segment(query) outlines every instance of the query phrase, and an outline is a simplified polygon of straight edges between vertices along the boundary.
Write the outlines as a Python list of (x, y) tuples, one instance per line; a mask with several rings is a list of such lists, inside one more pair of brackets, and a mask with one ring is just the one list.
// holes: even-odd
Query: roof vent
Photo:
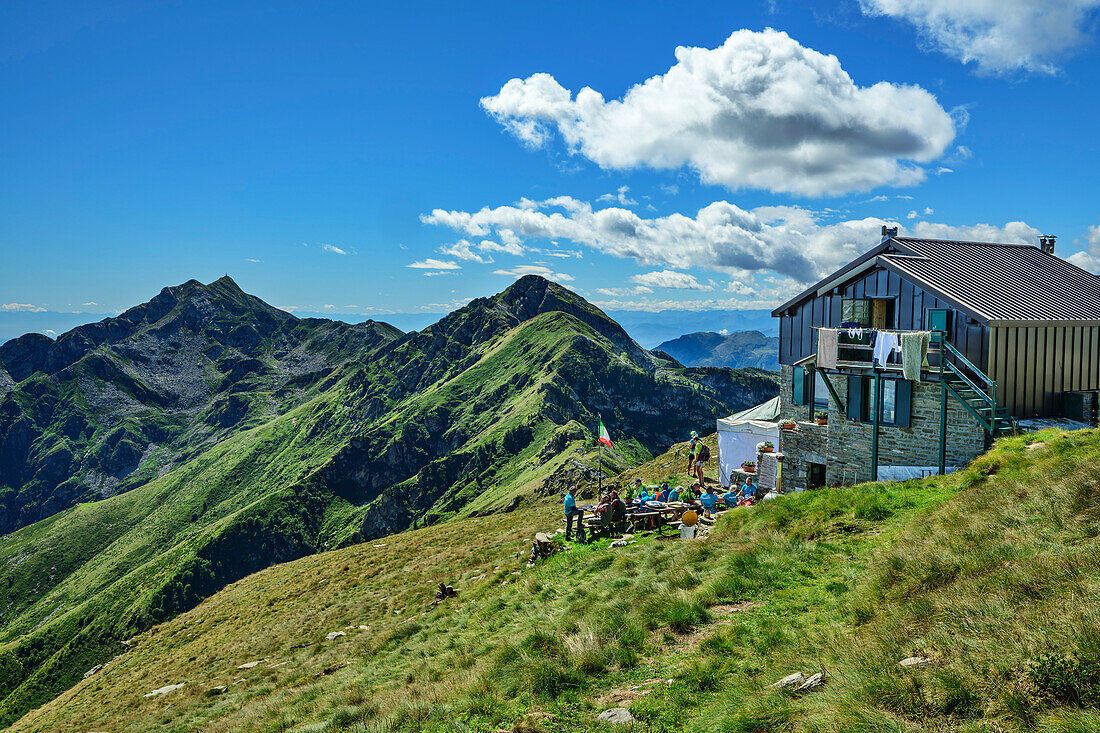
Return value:
[(898, 227), (888, 227), (884, 224), (882, 227), (882, 242), (885, 242), (894, 237), (898, 236)]
[(1050, 255), (1054, 255), (1056, 235), (1041, 235), (1039, 238), (1039, 248), (1044, 252)]

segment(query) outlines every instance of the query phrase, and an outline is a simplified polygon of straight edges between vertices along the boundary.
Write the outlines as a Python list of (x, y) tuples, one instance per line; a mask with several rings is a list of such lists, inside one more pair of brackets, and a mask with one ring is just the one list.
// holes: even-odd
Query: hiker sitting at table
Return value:
[(718, 497), (708, 486), (701, 495), (700, 498), (700, 502), (703, 508), (708, 515), (716, 509)]
[(662, 483), (656, 497), (657, 501), (665, 502), (670, 501), (669, 496), (670, 493), (668, 483), (663, 481)]
[(747, 477), (745, 485), (741, 489), (739, 494), (738, 506), (748, 505), (752, 505), (756, 500), (756, 487), (754, 486), (752, 477)]
[(721, 496), (726, 508), (731, 508), (737, 506), (738, 502), (738, 493), (734, 491), (734, 487), (732, 484), (727, 490), (727, 492)]
[(612, 524), (617, 526), (625, 520), (626, 512), (626, 505), (620, 497), (616, 490), (611, 490), (609, 494), (610, 504), (610, 520)]
[(578, 533), (579, 535), (583, 530), (583, 510), (577, 507), (572, 488), (568, 488), (564, 500), (564, 513), (567, 521), (566, 534), (565, 539), (569, 540), (572, 534), (574, 521), (576, 521)]
[(680, 497), (683, 490), (683, 486), (678, 486), (668, 492), (667, 502), (673, 502), (680, 501)]

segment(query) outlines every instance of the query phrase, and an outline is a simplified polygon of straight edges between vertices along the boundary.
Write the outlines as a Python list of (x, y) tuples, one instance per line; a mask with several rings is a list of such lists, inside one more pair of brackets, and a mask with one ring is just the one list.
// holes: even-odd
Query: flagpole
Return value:
[(598, 425), (597, 429), (598, 447), (598, 490), (597, 503), (602, 493), (602, 443), (599, 426), (602, 425), (602, 414), (598, 413)]

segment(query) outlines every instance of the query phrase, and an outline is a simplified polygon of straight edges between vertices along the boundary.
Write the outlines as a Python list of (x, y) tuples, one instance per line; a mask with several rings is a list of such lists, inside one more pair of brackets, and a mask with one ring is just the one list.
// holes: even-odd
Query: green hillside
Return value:
[[(524, 567), (531, 533), (560, 523), (557, 500), (508, 514), (462, 519), (278, 565), (236, 583), (191, 610), (139, 636), (119, 658), (12, 726), (17, 731), (95, 730), (432, 731), (596, 731), (595, 714), (608, 707), (628, 707), (647, 731), (1096, 731), (1100, 725), (1100, 623), (1092, 600), (1100, 589), (1100, 473), (1100, 430), (1006, 438), (966, 470), (942, 478), (811, 491), (728, 513), (703, 540), (644, 537), (625, 548), (574, 545), (533, 569)], [(824, 686), (800, 694), (768, 687), (794, 671), (825, 671)], [(680, 460), (675, 450), (632, 472), (661, 477)], [(454, 584), (460, 596), (429, 609), (433, 586), (441, 580)], [(928, 665), (904, 669), (899, 660), (925, 656)], [(184, 686), (151, 698), (144, 694), (175, 684)]]
[[(766, 399), (778, 390), (770, 376), (719, 369), (689, 369), (639, 348), (614, 322), (572, 293), (540, 278), (524, 278), (496, 298), (478, 300), (421, 332), (397, 337), (385, 331), (383, 341), (330, 368), (322, 379), (266, 419), (250, 419), (216, 438), (204, 437), (137, 486), (100, 501), (81, 503), (0, 538), (0, 563), (8, 576), (0, 591), (0, 724), (6, 724), (81, 680), (83, 673), (119, 653), (121, 641), (191, 608), (227, 584), (274, 564), (456, 517), (514, 511), (553, 491), (576, 458), (586, 458), (595, 446), (590, 431), (599, 412), (622, 438), (609, 460), (620, 468), (635, 464), (719, 416)], [(65, 384), (75, 404), (83, 398), (82, 382), (64, 382), (65, 368), (53, 376), (37, 372), (23, 379), (6, 397), (17, 402), (30, 384)], [(351, 337), (315, 343), (338, 360)], [(74, 363), (115, 350), (100, 346)], [(265, 390), (233, 392), (251, 399)], [(225, 336), (204, 330), (208, 343)]]
[[(187, 613), (143, 633), (116, 660), (13, 726), (13, 730), (260, 730), (557, 731), (604, 730), (593, 719), (604, 708), (625, 705), (648, 731), (1094, 731), (1100, 724), (1100, 622), (1092, 599), (1100, 588), (1100, 475), (1093, 469), (1100, 453), (1100, 430), (1007, 438), (963, 472), (919, 481), (817, 490), (730, 512), (704, 540), (645, 537), (615, 550), (604, 541), (569, 548), (530, 570), (524, 564), (532, 532), (556, 527), (560, 518), (557, 500), (507, 514), (458, 520), (268, 568), (225, 589)], [(823, 686), (800, 693), (774, 690), (769, 685), (795, 671), (825, 673)], [(660, 476), (681, 457), (676, 450), (631, 473)], [(434, 609), (427, 606), (440, 579), (458, 587), (459, 595)], [(929, 662), (907, 670), (898, 662), (924, 656)], [(144, 695), (171, 684), (183, 686), (152, 698)]]

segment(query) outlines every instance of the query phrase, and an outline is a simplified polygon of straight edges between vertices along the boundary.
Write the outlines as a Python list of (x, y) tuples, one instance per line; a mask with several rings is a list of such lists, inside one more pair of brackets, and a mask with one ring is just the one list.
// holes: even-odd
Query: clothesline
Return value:
[[(932, 331), (900, 331), (870, 328), (866, 330), (870, 336), (872, 351), (871, 363), (885, 367), (891, 355), (900, 353), (903, 376), (908, 380), (919, 381), (922, 369), (928, 366), (927, 353)], [(833, 369), (837, 367), (839, 347), (847, 345), (839, 345), (839, 335), (845, 331), (852, 333), (857, 328), (810, 327), (818, 331), (817, 364), (819, 368)], [(859, 335), (861, 338), (865, 330), (859, 326)]]

